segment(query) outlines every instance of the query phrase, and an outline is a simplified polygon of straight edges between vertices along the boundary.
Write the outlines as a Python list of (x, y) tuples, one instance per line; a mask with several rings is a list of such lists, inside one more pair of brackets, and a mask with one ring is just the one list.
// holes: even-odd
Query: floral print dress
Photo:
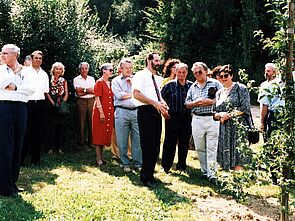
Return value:
[[(235, 119), (231, 118), (223, 124), (220, 124), (219, 138), (218, 142), (218, 146), (217, 161), (222, 168), (227, 170), (233, 168), (236, 166), (242, 166), (249, 162), (249, 158), (241, 155), (239, 148), (243, 142), (247, 144), (247, 140), (246, 133), (240, 133), (238, 127), (236, 122), (235, 124)], [(246, 114), (250, 114), (250, 96), (248, 91), (245, 85), (238, 83), (232, 83), (234, 84), (231, 90), (228, 92), (223, 88), (219, 90), (216, 94), (216, 103), (215, 112), (230, 112), (236, 110), (243, 112)], [(245, 121), (243, 116), (240, 116), (236, 119), (239, 124), (245, 125)]]

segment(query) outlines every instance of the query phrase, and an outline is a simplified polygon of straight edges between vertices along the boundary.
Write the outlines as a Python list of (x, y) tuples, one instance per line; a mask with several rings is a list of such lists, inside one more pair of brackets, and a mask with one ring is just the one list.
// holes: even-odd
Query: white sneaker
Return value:
[(131, 168), (129, 167), (123, 167), (123, 171), (126, 172), (131, 172)]

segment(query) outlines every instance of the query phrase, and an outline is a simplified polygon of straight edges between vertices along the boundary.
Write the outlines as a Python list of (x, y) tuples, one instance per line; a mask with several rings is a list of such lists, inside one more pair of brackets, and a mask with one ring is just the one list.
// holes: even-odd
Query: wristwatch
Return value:
[(87, 89), (85, 87), (83, 91), (85, 94), (87, 91)]

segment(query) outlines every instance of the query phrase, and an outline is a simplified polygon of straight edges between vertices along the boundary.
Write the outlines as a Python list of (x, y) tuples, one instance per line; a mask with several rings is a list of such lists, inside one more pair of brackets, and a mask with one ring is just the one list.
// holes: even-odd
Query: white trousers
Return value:
[(218, 140), (219, 130), (219, 125), (220, 125), (219, 121), (214, 121), (212, 116), (199, 116), (193, 115), (192, 122), (192, 133), (196, 149), (203, 174), (206, 174), (208, 178), (216, 178), (217, 161), (216, 163), (217, 155)]

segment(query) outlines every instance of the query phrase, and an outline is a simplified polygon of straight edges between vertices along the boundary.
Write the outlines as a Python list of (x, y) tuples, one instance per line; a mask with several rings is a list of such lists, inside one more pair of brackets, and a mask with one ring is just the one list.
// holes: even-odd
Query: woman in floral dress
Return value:
[(250, 98), (249, 93), (245, 85), (239, 83), (233, 82), (233, 72), (232, 68), (228, 65), (223, 65), (218, 74), (219, 81), (225, 86), (217, 92), (216, 97), (216, 112), (213, 119), (220, 121), (220, 126), (218, 147), (217, 160), (219, 164), (223, 169), (227, 170), (231, 169), (236, 170), (241, 170), (245, 164), (249, 161), (249, 158), (244, 156), (241, 152), (239, 148), (242, 145), (248, 145), (247, 134), (243, 132), (238, 128), (237, 124), (245, 125), (245, 120), (244, 115), (250, 115)]
[(49, 92), (46, 96), (48, 100), (50, 105), (49, 116), (50, 121), (49, 130), (50, 146), (48, 154), (52, 154), (54, 152), (58, 152), (59, 154), (63, 154), (62, 147), (62, 142), (64, 130), (65, 119), (65, 115), (61, 115), (58, 110), (60, 107), (62, 102), (66, 102), (68, 98), (68, 89), (67, 82), (62, 76), (64, 75), (65, 69), (64, 65), (60, 62), (55, 62), (52, 66), (50, 73), (51, 75), (50, 88)]

